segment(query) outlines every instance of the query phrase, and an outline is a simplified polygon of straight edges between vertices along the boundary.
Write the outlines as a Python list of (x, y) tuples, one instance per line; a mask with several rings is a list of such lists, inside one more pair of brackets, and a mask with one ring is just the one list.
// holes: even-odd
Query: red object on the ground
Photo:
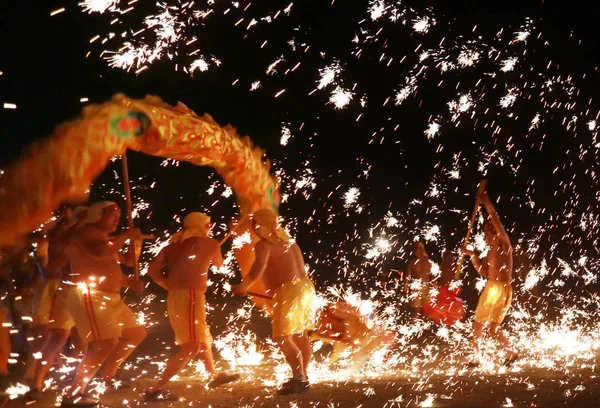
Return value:
[(445, 285), (440, 288), (438, 296), (423, 307), (423, 314), (437, 323), (447, 325), (451, 325), (463, 319), (466, 314), (466, 306), (463, 300), (458, 297), (462, 289), (460, 286), (451, 290), (448, 285)]

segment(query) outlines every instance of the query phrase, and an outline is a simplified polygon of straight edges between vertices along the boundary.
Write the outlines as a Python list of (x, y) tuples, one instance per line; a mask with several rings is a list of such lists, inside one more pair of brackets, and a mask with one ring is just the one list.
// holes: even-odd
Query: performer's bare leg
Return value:
[(42, 352), (42, 357), (36, 369), (33, 380), (32, 388), (35, 389), (41, 390), (43, 386), (43, 382), (48, 372), (54, 363), (58, 354), (68, 339), (69, 335), (69, 331), (64, 329), (53, 329), (49, 331), (49, 340), (46, 346)]
[(107, 339), (90, 342), (87, 351), (79, 365), (72, 383), (72, 389), (71, 394), (73, 395), (85, 392), (88, 384), (95, 375), (117, 345), (118, 343), (118, 339)]
[[(162, 389), (170, 380), (174, 376), (180, 372), (190, 361), (200, 353), (202, 346), (200, 343), (194, 342), (190, 342), (182, 345), (180, 351), (170, 357), (159, 381), (155, 385), (148, 389), (149, 394)], [(208, 371), (210, 371), (209, 367), (207, 366), (205, 361), (205, 365)], [(215, 370), (213, 366), (211, 370)], [(211, 362), (212, 364), (212, 357)]]
[(74, 349), (73, 353), (77, 357), (84, 355), (87, 351), (87, 346), (88, 346), (87, 342), (83, 339), (81, 337), (79, 333), (76, 328), (77, 327), (73, 327), (71, 331), (71, 338), (73, 343)]
[(114, 378), (119, 367), (143, 340), (146, 336), (147, 332), (145, 328), (141, 326), (137, 326), (122, 330), (122, 335), (118, 342), (106, 359), (98, 375), (105, 381), (107, 381)]
[(473, 323), (473, 330), (474, 334), (473, 341), (473, 357), (470, 362), (474, 364), (479, 363), (480, 353), (480, 343), (482, 340), (484, 332), (484, 328), (485, 322), (475, 321)]
[(285, 336), (274, 339), (280, 348), (292, 370), (293, 378), (299, 380), (306, 380), (303, 363), (303, 358), (302, 351), (295, 342), (292, 336)]
[(40, 325), (35, 328), (35, 331), (37, 334), (36, 339), (32, 343), (30, 351), (28, 353), (26, 364), (26, 370), (23, 377), (24, 381), (29, 382), (33, 381), (36, 369), (38, 368), (40, 361), (35, 358), (35, 354), (40, 353), (43, 351), (49, 341), (50, 335), (48, 328), (48, 325)]
[(502, 345), (504, 349), (509, 360), (513, 359), (518, 355), (515, 351), (511, 349), (509, 342), (505, 335), (503, 330), (501, 330), (498, 323), (489, 323), (489, 331), (490, 335)]
[(218, 375), (217, 371), (214, 365), (214, 360), (211, 345), (209, 344), (204, 344), (200, 343), (199, 355), (206, 369), (211, 375), (216, 376)]
[(295, 334), (293, 336), (294, 341), (297, 346), (300, 350), (302, 354), (303, 372), (304, 376), (308, 379), (307, 369), (309, 364), (312, 357), (312, 348), (309, 339), (308, 334), (305, 330), (303, 333)]

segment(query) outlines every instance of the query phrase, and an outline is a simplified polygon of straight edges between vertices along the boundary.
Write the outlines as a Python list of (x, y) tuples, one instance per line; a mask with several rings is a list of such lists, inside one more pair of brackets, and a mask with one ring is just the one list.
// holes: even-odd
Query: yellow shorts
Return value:
[(49, 323), (52, 306), (54, 302), (56, 293), (61, 283), (60, 279), (48, 279), (41, 288), (37, 294), (35, 313), (33, 317), (33, 325), (46, 325)]
[(136, 316), (133, 312), (124, 302), (119, 293), (113, 293), (101, 291), (94, 289), (84, 290), (80, 287), (73, 290), (69, 291), (67, 302), (68, 309), (71, 313), (79, 334), (82, 339), (87, 342), (108, 339), (117, 339), (121, 337), (122, 330), (139, 326)]
[(413, 308), (420, 308), (429, 302), (430, 298), (430, 290), (431, 286), (429, 282), (423, 282), (419, 280), (412, 280), (410, 287), (411, 293), (409, 298), (410, 302), (410, 306)]
[(316, 312), (316, 292), (313, 284), (308, 278), (282, 284), (276, 291), (273, 299), (274, 303), (274, 308), (272, 316), (272, 334), (273, 338), (284, 337), (314, 329), (314, 324)]
[(70, 292), (77, 290), (75, 285), (62, 284), (57, 290), (50, 310), (50, 314), (48, 324), (48, 329), (53, 330), (65, 330), (69, 331), (76, 325), (68, 308), (67, 302)]
[(478, 305), (475, 312), (475, 321), (481, 322), (502, 323), (507, 312), (511, 306), (512, 298), (512, 287), (510, 283), (502, 282), (488, 281), (479, 299)]
[(206, 302), (204, 292), (196, 289), (182, 289), (178, 290), (169, 290), (167, 298), (167, 309), (170, 322), (175, 334), (175, 340), (176, 344), (181, 345), (192, 342), (202, 343), (208, 345), (212, 344), (212, 337), (206, 319)]

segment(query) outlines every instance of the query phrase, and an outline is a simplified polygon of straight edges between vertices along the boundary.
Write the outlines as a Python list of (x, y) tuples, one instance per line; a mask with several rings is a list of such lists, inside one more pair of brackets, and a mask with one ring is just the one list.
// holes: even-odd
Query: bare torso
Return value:
[(453, 264), (451, 263), (442, 263), (441, 268), (441, 274), (440, 285), (444, 285), (448, 284), (453, 280), (455, 272), (455, 268)]
[(487, 266), (487, 275), (489, 281), (505, 282), (510, 283), (512, 277), (513, 265), (513, 260), (512, 247), (509, 245), (507, 249), (505, 244), (501, 244), (498, 246), (494, 246), (488, 253), (484, 261)]
[(288, 245), (280, 243), (274, 243), (264, 240), (257, 242), (257, 248), (262, 245), (264, 250), (268, 251), (269, 255), (265, 271), (264, 270), (263, 280), (266, 289), (270, 291), (275, 289), (288, 282), (308, 278), (300, 248), (297, 244)]
[(416, 280), (420, 280), (423, 282), (430, 282), (431, 268), (431, 264), (428, 258), (421, 258), (413, 257), (409, 262), (408, 273), (409, 271), (409, 278)]
[(207, 278), (209, 267), (215, 256), (216, 251), (220, 251), (219, 243), (214, 239), (206, 237), (192, 237), (182, 242), (171, 244), (164, 249), (164, 253), (168, 270), (167, 274), (168, 290), (189, 289), (196, 289), (206, 291), (207, 285)]
[[(91, 247), (85, 244), (82, 235), (91, 232), (86, 230), (94, 228), (90, 226), (86, 226), (72, 239), (66, 249), (66, 252), (69, 258), (73, 281), (77, 283), (81, 282), (102, 291), (113, 293), (119, 293), (123, 283), (123, 275), (119, 263), (119, 252), (116, 250), (109, 254), (103, 255), (96, 255)], [(109, 246), (114, 245), (108, 238), (102, 245)]]

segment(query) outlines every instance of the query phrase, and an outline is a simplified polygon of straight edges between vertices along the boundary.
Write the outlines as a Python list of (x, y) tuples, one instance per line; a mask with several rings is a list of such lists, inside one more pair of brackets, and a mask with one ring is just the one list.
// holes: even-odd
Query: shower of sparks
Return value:
[(289, 140), (292, 136), (290, 129), (288, 127), (284, 126), (282, 129), (280, 141), (280, 144), (284, 146), (288, 144)]
[(413, 27), (414, 31), (418, 32), (419, 33), (426, 33), (429, 29), (434, 23), (435, 22), (431, 21), (429, 17), (425, 16), (426, 17), (419, 18), (414, 22)]
[(120, 0), (86, 0), (78, 4), (83, 8), (83, 12), (92, 13), (103, 13), (107, 11), (116, 12), (117, 10), (116, 6), (122, 1)]
[(346, 107), (351, 101), (353, 97), (353, 93), (349, 91), (343, 89), (338, 86), (332, 93), (330, 99), (330, 103), (334, 104), (335, 107), (339, 109)]
[(514, 70), (516, 64), (518, 60), (517, 58), (513, 57), (514, 58), (510, 58), (502, 62), (502, 66), (501, 71), (506, 72)]
[(512, 89), (508, 91), (507, 95), (503, 96), (500, 101), (500, 106), (503, 108), (507, 108), (513, 105), (517, 97), (517, 96), (514, 89)]
[[(194, 75), (226, 67), (248, 92), (277, 95), (296, 95), (293, 106), (317, 104), (316, 93), (328, 110), (343, 109), (339, 114), (356, 112), (355, 120), (377, 113), (386, 116), (367, 136), (368, 145), (390, 150), (410, 137), (430, 139), (419, 155), (424, 159), (433, 158), (434, 169), (418, 191), (380, 206), (381, 198), (374, 193), (383, 165), (357, 157), (357, 170), (330, 174), (316, 165), (314, 143), (327, 134), (313, 129), (315, 123), (284, 122), (278, 135), (281, 146), (308, 144), (311, 148), (294, 159), (288, 147), (272, 154), (274, 173), (280, 181), (285, 229), (311, 248), (306, 255), (307, 268), (317, 282), (333, 270), (333, 282), (322, 282), (321, 302), (342, 300), (357, 306), (369, 321), (399, 334), (394, 348), (372, 356), (359, 375), (352, 373), (348, 357), (335, 369), (322, 362), (309, 366), (312, 382), (343, 381), (352, 378), (380, 378), (391, 373), (417, 381), (424, 390), (438, 373), (452, 379), (462, 375), (515, 375), (529, 366), (571, 375), (573, 366), (593, 368), (600, 345), (598, 298), (591, 290), (600, 262), (597, 250), (600, 230), (597, 200), (600, 146), (596, 140), (599, 108), (585, 88), (582, 75), (569, 75), (559, 63), (530, 58), (536, 48), (546, 47), (544, 33), (529, 18), (519, 27), (505, 27), (492, 36), (466, 33), (448, 38), (440, 34), (443, 18), (430, 10), (420, 13), (392, 0), (370, 0), (353, 32), (340, 51), (323, 50), (318, 43), (306, 43), (303, 27), (294, 27), (281, 39), (262, 38), (261, 25), (277, 25), (285, 33), (289, 18), (301, 4), (278, 4), (259, 14), (242, 2), (161, 2), (143, 7), (152, 12), (141, 17), (140, 2), (90, 0), (80, 3), (82, 12), (105, 14), (107, 25), (90, 46), (112, 66), (141, 74), (160, 61)], [(503, 175), (505, 184), (514, 186), (514, 193), (497, 198), (499, 211), (515, 247), (515, 301), (506, 327), (512, 343), (524, 353), (515, 366), (508, 370), (499, 366), (495, 349), (484, 347), (481, 371), (473, 374), (462, 369), (471, 336), (471, 319), (453, 326), (436, 326), (428, 321), (411, 321), (399, 300), (402, 286), (397, 273), (386, 273), (399, 261), (408, 261), (410, 243), (419, 238), (426, 242), (434, 275), (440, 275), (440, 251), (459, 247), (470, 216), (465, 197), (488, 171)], [(282, 383), (289, 373), (282, 356), (273, 343), (256, 337), (246, 329), (256, 310), (243, 306), (228, 314), (227, 329), (215, 337), (215, 345), (224, 361), (267, 387)], [(220, 47), (230, 46), (209, 41), (209, 27), (237, 35), (260, 62), (259, 72), (241, 76), (246, 67), (236, 68)], [(210, 290), (229, 297), (231, 279), (238, 274), (233, 251), (252, 240), (247, 232), (232, 238), (223, 268), (212, 270)], [(201, 199), (205, 208), (233, 202), (232, 190), (212, 179)], [(520, 169), (524, 163), (534, 163), (541, 157), (554, 163), (551, 181), (532, 179)], [(171, 226), (155, 232), (159, 239), (145, 248), (141, 268), (166, 245), (176, 228)], [(467, 247), (484, 256), (489, 249), (482, 231), (484, 216), (480, 214)], [(481, 292), (487, 282), (466, 265), (465, 291)], [(392, 119), (406, 112), (412, 116), (417, 105), (426, 115), (414, 115), (416, 136)], [(444, 395), (425, 394), (410, 404), (433, 408)], [(159, 317), (148, 311), (144, 301), (134, 307), (147, 325), (156, 324)], [(138, 222), (148, 220), (153, 207), (139, 200), (134, 207)], [(548, 145), (557, 138), (566, 146), (559, 159), (546, 156)], [(413, 41), (410, 52), (393, 52), (393, 38)], [(434, 333), (434, 340), (418, 348), (409, 347), (427, 333)], [(265, 378), (252, 375), (258, 365), (274, 365)], [(388, 70), (390, 79), (362, 75), (371, 69)], [(558, 207), (545, 204), (543, 190), (550, 190)], [(164, 159), (161, 170), (170, 171), (180, 162)], [(348, 137), (349, 143), (362, 144), (360, 129)], [(315, 209), (308, 217), (295, 219), (295, 210)], [(397, 167), (402, 168), (407, 160), (398, 149)], [(297, 72), (310, 79), (303, 85), (292, 75)], [(360, 294), (351, 290), (354, 283), (365, 288)], [(518, 405), (508, 398), (499, 402), (505, 406)], [(595, 197), (593, 205), (583, 201), (585, 196)], [(369, 397), (374, 391), (369, 386), (362, 391)], [(17, 109), (15, 104), (4, 103), (4, 109)], [(396, 403), (409, 400), (398, 395)], [(196, 377), (207, 375), (198, 368)], [(165, 361), (155, 361), (156, 369)]]
[(335, 81), (336, 77), (342, 72), (341, 66), (336, 61), (330, 65), (326, 67), (319, 70), (320, 76), (321, 76), (318, 85), (318, 89), (322, 89), (331, 84)]
[(426, 136), (427, 134), (428, 139), (431, 139), (436, 136), (435, 135), (439, 133), (440, 127), (441, 126), (437, 123), (433, 122), (428, 125), (428, 129), (425, 132)]
[(199, 70), (200, 72), (204, 72), (208, 70), (209, 66), (207, 62), (206, 62), (203, 57), (199, 58), (191, 64), (189, 70), (190, 72), (194, 72), (195, 70)]
[(348, 207), (357, 202), (358, 198), (360, 194), (360, 190), (356, 187), (352, 187), (344, 194), (345, 206)]

